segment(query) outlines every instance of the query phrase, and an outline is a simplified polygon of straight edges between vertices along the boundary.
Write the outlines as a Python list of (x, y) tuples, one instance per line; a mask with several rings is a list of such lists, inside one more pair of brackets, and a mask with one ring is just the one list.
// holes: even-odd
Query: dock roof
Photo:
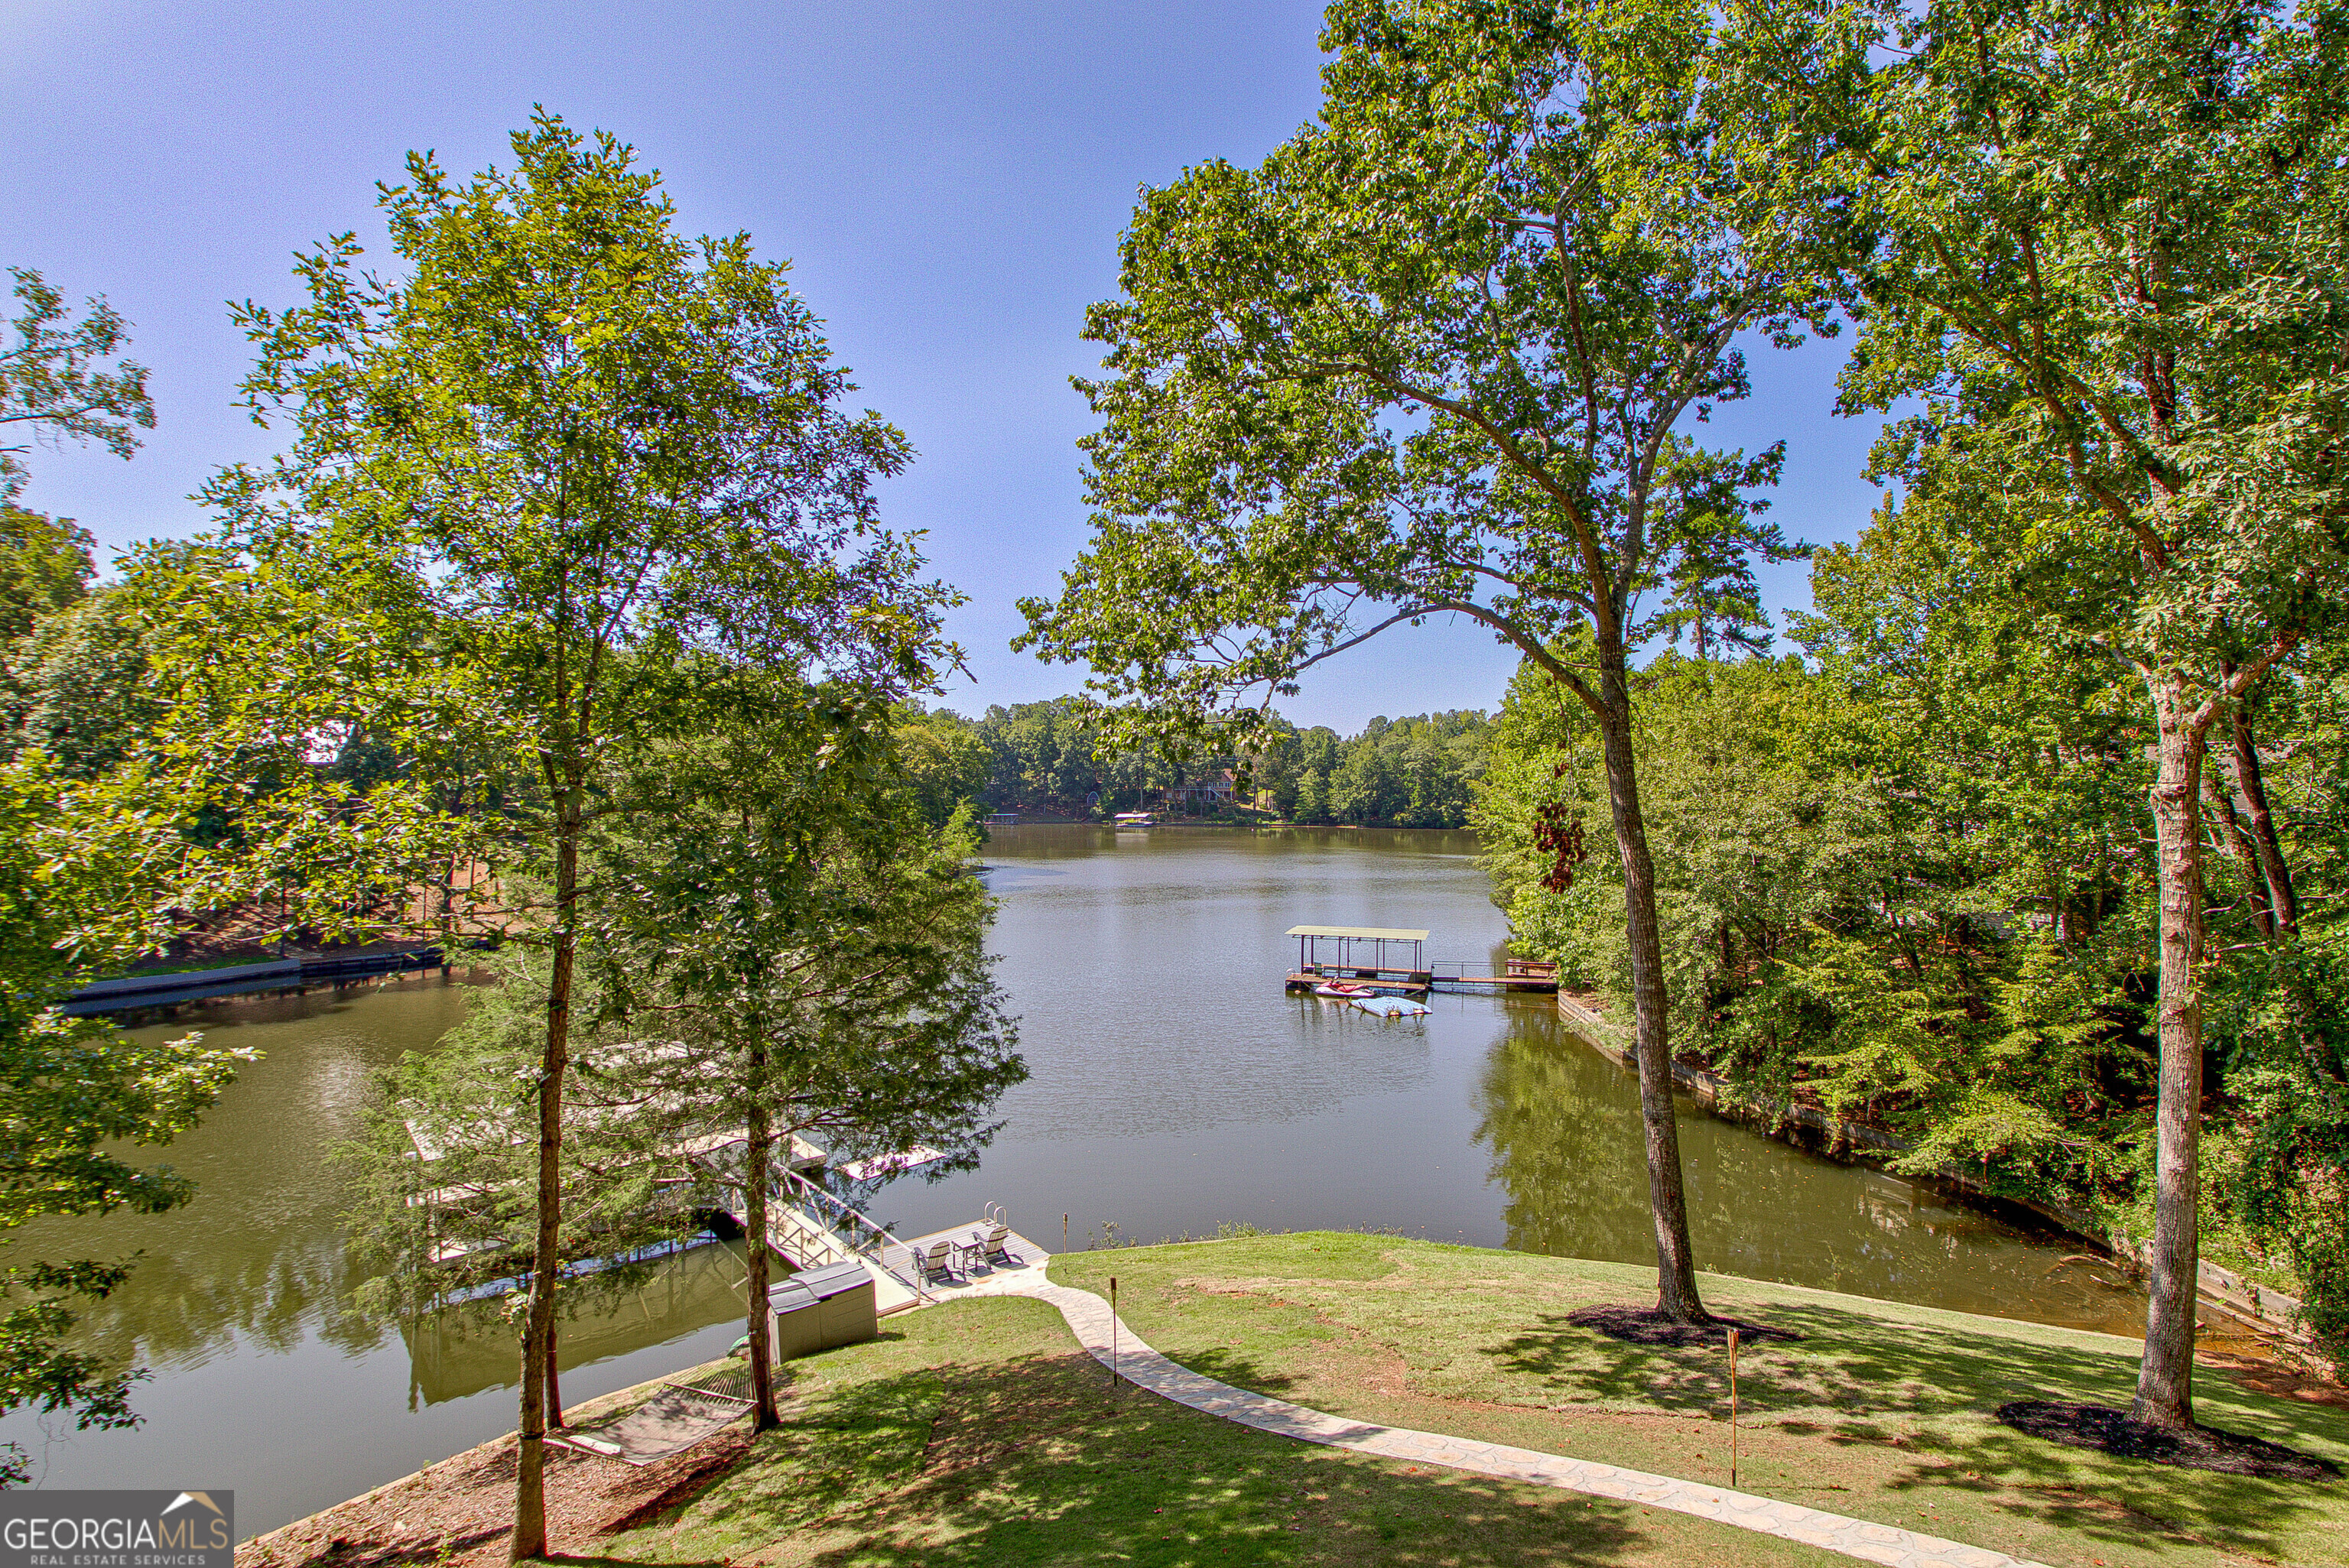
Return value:
[(1424, 942), (1430, 933), (1424, 929), (1388, 928), (1301, 924), (1290, 928), (1285, 934), (1290, 937), (1319, 937), (1393, 941)]

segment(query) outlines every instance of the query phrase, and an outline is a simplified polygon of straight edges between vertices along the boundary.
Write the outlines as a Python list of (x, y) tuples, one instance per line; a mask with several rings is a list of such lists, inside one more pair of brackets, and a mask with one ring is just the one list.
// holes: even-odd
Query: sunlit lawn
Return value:
[[(2301, 1564), (2349, 1563), (2349, 1482), (2270, 1482), (2113, 1459), (2044, 1443), (1995, 1423), (1990, 1412), (2009, 1400), (2038, 1398), (2127, 1405), (2136, 1372), (2136, 1346), (2127, 1339), (1704, 1275), (1712, 1305), (1803, 1334), (1801, 1342), (1745, 1346), (1740, 1355), (1742, 1489), (2061, 1564), (2197, 1564), (2256, 1560)], [(1603, 1302), (1653, 1303), (1653, 1271), (1355, 1234), (1318, 1233), (1063, 1255), (1051, 1265), (1055, 1280), (1103, 1293), (1116, 1274), (1123, 1316), (1159, 1351), (1222, 1379), (1357, 1418), (1454, 1432), (1723, 1484), (1729, 1479), (1725, 1355), (1627, 1346), (1567, 1323), (1575, 1307)], [(2205, 1422), (2287, 1444), (2349, 1466), (2349, 1410), (2259, 1394), (2207, 1367), (2198, 1377), (2199, 1413)]]
[[(1341, 1453), (1247, 1430), (1110, 1383), (1044, 1304), (1003, 1298), (965, 1302), (891, 1319), (882, 1340), (793, 1362), (786, 1426), (684, 1505), (604, 1542), (605, 1562), (823, 1564), (1003, 1563), (1757, 1564), (1842, 1563), (1845, 1559), (1670, 1513)], [(1999, 1403), (2029, 1397), (2126, 1404), (2134, 1375), (2134, 1346), (2112, 1337), (1707, 1275), (1713, 1305), (1802, 1333), (1801, 1341), (1748, 1346), (1740, 1356), (1742, 1488), (2064, 1566), (2349, 1563), (2349, 1482), (2271, 1482), (2109, 1459), (2028, 1439), (1990, 1418)], [(1064, 1254), (1053, 1277), (1103, 1293), (1113, 1274), (1126, 1320), (1161, 1351), (1224, 1380), (1361, 1419), (1458, 1433), (1716, 1483), (1728, 1481), (1726, 1358), (1713, 1352), (1627, 1346), (1567, 1323), (1578, 1305), (1651, 1299), (1650, 1271), (1372, 1236), (1323, 1233)], [(2349, 1464), (2349, 1410), (2259, 1394), (2207, 1367), (2199, 1383), (2203, 1418)]]
[(786, 1426), (680, 1511), (605, 1542), (600, 1562), (814, 1564), (1627, 1564), (1823, 1565), (1848, 1561), (1784, 1542), (1636, 1507), (1352, 1456), (1249, 1431), (1130, 1389), (1114, 1394), (1099, 1365), (1077, 1350), (1056, 1311), (1033, 1301), (998, 1298), (951, 1305), (889, 1320), (884, 1340), (797, 1361)]

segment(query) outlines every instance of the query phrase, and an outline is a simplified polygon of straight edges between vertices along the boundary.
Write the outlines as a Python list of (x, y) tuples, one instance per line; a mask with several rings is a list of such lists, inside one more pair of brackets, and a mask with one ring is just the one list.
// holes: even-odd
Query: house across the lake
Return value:
[(1236, 779), (1232, 769), (1222, 769), (1197, 783), (1170, 787), (1164, 791), (1164, 808), (1168, 811), (1187, 814), (1201, 814), (1233, 806), (1236, 797)]

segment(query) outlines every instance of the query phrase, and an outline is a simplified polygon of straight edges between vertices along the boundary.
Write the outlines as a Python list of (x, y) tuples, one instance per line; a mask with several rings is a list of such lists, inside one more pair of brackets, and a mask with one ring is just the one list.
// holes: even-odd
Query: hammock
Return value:
[(626, 1414), (597, 1426), (547, 1433), (545, 1441), (595, 1456), (638, 1466), (649, 1465), (688, 1450), (735, 1422), (751, 1408), (747, 1373), (713, 1377), (707, 1386), (666, 1383), (652, 1398)]

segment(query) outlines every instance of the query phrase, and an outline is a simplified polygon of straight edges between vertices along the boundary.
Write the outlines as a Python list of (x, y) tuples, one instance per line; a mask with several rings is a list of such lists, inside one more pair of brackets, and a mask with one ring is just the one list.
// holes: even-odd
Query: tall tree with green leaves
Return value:
[(2349, 530), (2349, 342), (2335, 302), (2349, 255), (2342, 5), (2210, 5), (2205, 0), (1950, 0), (1918, 7), (1886, 1), (1847, 7), (1728, 6), (1717, 77), (1725, 124), (1771, 194), (1739, 220), (1773, 253), (1808, 258), (1850, 290), (1863, 329), (1842, 384), (1847, 408), (1923, 407), (1889, 428), (1877, 467), (1912, 486), (1978, 489), (2046, 573), (2033, 586), (2073, 614), (2143, 687), (2156, 766), (2148, 798), (2158, 843), (2160, 1078), (2151, 1302), (2135, 1414), (2157, 1425), (2190, 1426), (2206, 967), (2204, 779), (2212, 734), (2225, 734), (2246, 693), (2344, 599)]
[(535, 1241), (523, 1345), (516, 1512), (510, 1550), (516, 1561), (544, 1553), (544, 1382), (561, 1250), (562, 1143), (574, 970), (583, 940), (583, 852), (614, 821), (662, 805), (658, 786), (620, 765), (653, 734), (706, 732), (732, 719), (727, 671), (826, 675), (892, 697), (926, 687), (942, 655), (936, 620), (952, 594), (921, 578), (914, 549), (879, 524), (870, 482), (909, 459), (905, 438), (876, 415), (843, 409), (852, 387), (779, 263), (759, 262), (746, 235), (685, 240), (657, 181), (609, 134), (585, 138), (543, 112), (512, 138), (513, 165), (459, 182), (426, 154), (379, 198), (401, 270), (393, 280), (360, 271), (355, 238), (336, 235), (298, 263), (307, 302), (283, 313), (248, 303), (236, 313), (260, 351), (244, 392), (257, 419), (290, 422), (292, 447), (267, 468), (226, 470), (211, 488), (233, 552), (186, 586), (192, 634), (177, 645), (247, 650), (215, 693), (316, 746), (358, 725), (412, 760), (366, 803), (417, 797), (471, 830), (472, 851), (547, 889), (544, 904), (511, 916), (512, 934), (548, 949), (543, 1027), (535, 1074)]
[(1631, 653), (1686, 619), (1662, 596), (1697, 563), (1706, 579), (1798, 551), (1756, 516), (1782, 457), (1700, 446), (1691, 433), (1715, 405), (1745, 397), (1750, 335), (1791, 343), (1822, 296), (1801, 273), (1757, 263), (1716, 212), (1741, 171), (1722, 156), (1700, 92), (1703, 17), (1692, 6), (1340, 0), (1328, 10), (1321, 116), (1252, 170), (1210, 161), (1144, 197), (1123, 242), (1122, 298), (1093, 308), (1087, 334), (1108, 346), (1106, 377), (1081, 384), (1104, 424), (1085, 440), (1096, 532), (1054, 603), (1029, 603), (1027, 645), (1092, 665), (1103, 694), (1176, 714), (1293, 690), (1298, 673), (1391, 628), (1454, 614), (1490, 628), (1588, 708), (1601, 733), (1633, 965), (1642, 1118), (1665, 1315), (1701, 1320), (1673, 1117), (1662, 945), (1632, 745)]
[(611, 1077), (641, 1102), (676, 1108), (670, 1148), (728, 1144), (697, 1159), (697, 1172), (738, 1194), (749, 1244), (747, 1300), (754, 1430), (778, 1425), (768, 1327), (772, 1203), (799, 1203), (827, 1226), (834, 1216), (784, 1186), (793, 1135), (821, 1131), (835, 1153), (880, 1154), (925, 1145), (946, 1155), (926, 1174), (970, 1169), (999, 1124), (987, 1119), (999, 1095), (1026, 1078), (982, 938), (993, 905), (969, 859), (977, 847), (967, 808), (940, 830), (921, 820), (915, 800), (886, 776), (886, 731), (877, 714), (856, 717), (840, 725), (800, 724), (800, 738), (754, 730), (691, 748), (708, 788), (697, 810), (615, 868), (615, 940), (599, 949), (603, 1034), (661, 1042), (659, 1053)]
[(27, 636), (41, 617), (66, 609), (85, 596), (94, 570), (92, 536), (70, 519), (52, 518), (0, 501), (0, 646)]

